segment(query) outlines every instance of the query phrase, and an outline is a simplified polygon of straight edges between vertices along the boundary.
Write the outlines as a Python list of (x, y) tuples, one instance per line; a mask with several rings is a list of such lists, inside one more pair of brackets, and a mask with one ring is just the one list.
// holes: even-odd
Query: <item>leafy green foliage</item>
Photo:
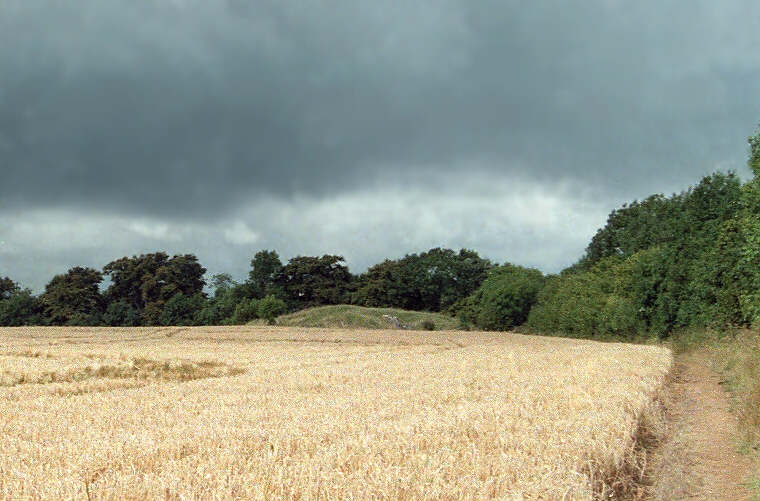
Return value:
[(551, 277), (538, 295), (536, 306), (531, 310), (527, 323), (529, 327), (547, 333), (557, 333), (575, 337), (592, 337), (598, 333), (601, 312), (605, 304), (605, 289), (603, 280), (593, 272), (581, 272), (568, 276), (559, 276)]
[(748, 165), (751, 171), (755, 177), (755, 179), (760, 179), (760, 131), (757, 131), (747, 139), (750, 147), (750, 156), (748, 161)]
[(170, 257), (166, 252), (150, 253), (139, 256), (125, 257), (107, 264), (104, 268), (104, 274), (110, 276), (111, 284), (105, 294), (109, 302), (124, 301), (140, 312), (142, 325), (160, 325), (162, 312), (165, 305), (172, 297), (180, 293), (189, 298), (202, 293), (205, 283), (203, 276), (207, 270), (199, 264), (196, 256), (189, 254)]
[(209, 285), (214, 292), (214, 297), (219, 297), (223, 295), (228, 291), (237, 285), (230, 274), (226, 273), (220, 273), (212, 276), (211, 280)]
[[(580, 262), (568, 270), (539, 296), (539, 301), (528, 322), (535, 329), (581, 336), (610, 336), (628, 338), (655, 334), (663, 337), (680, 328), (738, 323), (753, 315), (752, 305), (760, 303), (746, 291), (759, 289), (751, 283), (752, 271), (760, 262), (753, 257), (752, 231), (753, 225), (746, 215), (747, 189), (734, 174), (716, 173), (705, 177), (696, 185), (685, 192), (667, 197), (656, 195), (612, 212), (605, 227), (597, 232)], [(760, 224), (757, 240), (760, 245)]]
[(430, 311), (434, 312), (447, 310), (477, 290), (486, 278), (493, 265), (489, 260), (481, 258), (474, 250), (462, 249), (458, 252), (448, 249), (438, 247), (421, 254), (410, 254), (398, 260), (386, 260), (372, 267), (358, 279), (358, 287), (352, 302), (359, 305), (374, 307), (392, 307), (418, 311)]
[(259, 306), (260, 300), (256, 299), (242, 300), (236, 307), (232, 319), (232, 323), (240, 325), (243, 325), (255, 319), (259, 318)]
[(21, 289), (13, 280), (8, 277), (3, 277), (5, 278), (0, 278), (0, 301), (9, 299)]
[(275, 284), (281, 286), (290, 308), (301, 309), (321, 305), (341, 304), (348, 302), (353, 278), (342, 256), (330, 255), (325, 255), (321, 257), (303, 256), (292, 258), (282, 269), (277, 276)]
[(283, 271), (283, 265), (277, 252), (272, 250), (260, 250), (254, 257), (251, 262), (251, 270), (249, 273), (248, 284), (251, 290), (251, 297), (256, 298), (263, 298), (269, 295), (275, 295), (280, 296), (283, 292), (277, 288), (277, 280)]
[(204, 295), (200, 293), (190, 296), (186, 296), (181, 292), (176, 294), (166, 302), (159, 317), (160, 325), (173, 326), (188, 326), (197, 324), (195, 318), (197, 314), (203, 310), (205, 299)]
[(0, 301), (0, 326), (7, 326), (12, 327), (19, 326), (46, 325), (50, 322), (44, 315), (45, 306), (39, 298), (33, 295), (30, 289), (19, 289), (6, 298)]
[(100, 323), (105, 304), (99, 290), (99, 284), (104, 280), (101, 272), (90, 268), (74, 267), (64, 274), (55, 276), (46, 286), (44, 292), (40, 298), (45, 307), (45, 313), (53, 325), (96, 325)]
[(705, 177), (695, 186), (686, 192), (668, 197), (661, 195), (653, 195), (644, 200), (626, 204), (611, 213), (605, 226), (594, 235), (580, 264), (586, 270), (602, 259), (616, 255), (626, 259), (639, 251), (657, 246), (672, 245), (677, 248), (690, 251), (689, 258), (702, 249), (707, 237), (715, 236), (722, 222), (736, 217), (742, 207), (742, 186), (740, 180), (733, 174), (716, 173)]
[(663, 244), (671, 240), (677, 232), (675, 222), (681, 210), (682, 199), (677, 195), (670, 198), (659, 195), (653, 195), (642, 201), (635, 201), (630, 204), (625, 204), (611, 213), (605, 226), (595, 234), (586, 250), (586, 254), (579, 264), (582, 269), (587, 270), (599, 261), (612, 256), (629, 257), (640, 250)]
[(239, 305), (250, 300), (249, 296), (250, 290), (247, 284), (237, 284), (230, 278), (223, 287), (216, 286), (215, 295), (204, 303), (202, 308), (195, 317), (195, 321), (200, 325), (226, 325), (235, 324), (235, 312)]
[(743, 245), (738, 268), (742, 272), (741, 291), (739, 298), (740, 307), (743, 315), (751, 323), (757, 323), (760, 319), (760, 272), (758, 268), (760, 264), (760, 217), (751, 214), (742, 221), (741, 236)]
[(285, 312), (287, 308), (286, 303), (282, 300), (271, 295), (259, 300), (257, 309), (258, 317), (267, 321), (268, 325), (274, 325), (277, 317)]
[(509, 264), (491, 269), (488, 277), (474, 294), (464, 301), (458, 309), (458, 314), (464, 325), (471, 325), (483, 330), (504, 331), (523, 324), (527, 320), (530, 310), (536, 302), (538, 294), (543, 286), (546, 279), (541, 271)]
[(397, 295), (396, 291), (399, 285), (399, 267), (398, 262), (387, 259), (371, 267), (363, 274), (358, 277), (357, 282), (357, 290), (353, 295), (351, 303), (368, 307), (377, 307), (390, 306), (391, 302), (390, 298)]
[(139, 311), (126, 301), (120, 300), (109, 304), (103, 316), (103, 323), (108, 326), (119, 326), (132, 327), (140, 325), (141, 319)]

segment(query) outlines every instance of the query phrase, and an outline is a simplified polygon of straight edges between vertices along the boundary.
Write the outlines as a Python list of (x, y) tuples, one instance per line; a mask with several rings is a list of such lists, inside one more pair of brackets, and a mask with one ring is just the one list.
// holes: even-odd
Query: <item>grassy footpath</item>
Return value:
[[(671, 341), (671, 347), (677, 355), (685, 352), (707, 346), (712, 353), (713, 368), (722, 376), (721, 385), (732, 394), (733, 410), (739, 419), (740, 435), (739, 451), (760, 458), (760, 330), (736, 329), (721, 332), (709, 331), (695, 331), (674, 335)], [(752, 485), (758, 494), (754, 498), (760, 500), (760, 475)]]
[(282, 316), (277, 319), (278, 325), (300, 327), (343, 328), (372, 329), (389, 329), (398, 328), (393, 318), (397, 319), (400, 324), (413, 330), (454, 330), (458, 328), (458, 322), (456, 318), (437, 313), (409, 311), (389, 308), (368, 308), (351, 305), (335, 305), (318, 307), (300, 311), (292, 314)]

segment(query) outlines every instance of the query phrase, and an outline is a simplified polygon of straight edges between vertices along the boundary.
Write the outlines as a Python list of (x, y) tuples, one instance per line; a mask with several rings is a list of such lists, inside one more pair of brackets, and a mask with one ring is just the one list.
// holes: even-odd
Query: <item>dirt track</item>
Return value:
[(711, 368), (708, 351), (702, 351), (678, 357), (667, 408), (670, 425), (670, 438), (656, 454), (657, 470), (656, 481), (651, 491), (651, 499), (657, 501), (748, 501), (752, 499), (752, 493), (745, 485), (759, 469), (750, 457), (737, 453), (736, 417), (730, 412), (730, 397), (720, 385), (720, 378)]

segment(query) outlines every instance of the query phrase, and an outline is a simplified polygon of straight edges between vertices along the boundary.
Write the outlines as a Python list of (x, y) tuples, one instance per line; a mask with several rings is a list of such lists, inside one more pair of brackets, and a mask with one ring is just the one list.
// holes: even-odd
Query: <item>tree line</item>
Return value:
[(275, 250), (262, 250), (254, 254), (247, 279), (239, 284), (228, 274), (218, 274), (205, 281), (206, 270), (192, 254), (170, 256), (164, 252), (125, 257), (107, 264), (102, 270), (77, 267), (53, 278), (37, 296), (7, 277), (0, 279), (0, 326), (43, 325), (90, 325), (125, 326), (242, 324), (261, 317), (271, 322), (282, 313), (322, 305), (347, 304), (447, 313), (458, 317), (462, 328), (505, 330), (524, 325), (529, 331), (578, 337), (632, 339), (655, 336), (666, 337), (676, 330), (695, 327), (749, 326), (760, 323), (760, 132), (749, 137), (751, 180), (744, 182), (733, 173), (712, 173), (685, 191), (668, 196), (657, 194), (612, 210), (605, 225), (592, 238), (580, 260), (558, 274), (547, 276), (539, 270), (508, 263), (497, 265), (470, 249), (455, 250), (439, 247), (376, 264), (357, 276), (351, 273), (342, 255), (297, 256), (284, 263)]
[(439, 247), (393, 260), (387, 259), (354, 276), (341, 255), (297, 256), (284, 263), (275, 250), (262, 250), (254, 254), (247, 279), (239, 284), (224, 272), (205, 280), (206, 270), (193, 254), (175, 255), (159, 252), (123, 258), (110, 262), (100, 270), (78, 266), (53, 277), (38, 296), (6, 277), (0, 279), (0, 326), (47, 325), (115, 326), (198, 325), (243, 324), (262, 317), (270, 322), (283, 313), (317, 306), (343, 304), (448, 313), (457, 317), (463, 329), (506, 330), (523, 325), (530, 331), (578, 337), (611, 337), (629, 339), (654, 336), (665, 337), (675, 330), (692, 327), (748, 326), (760, 322), (760, 140), (757, 134), (750, 138), (753, 179), (744, 183), (733, 173), (713, 173), (685, 191), (667, 196), (658, 194), (628, 203), (611, 212), (605, 225), (593, 236), (580, 261), (556, 275), (546, 275), (539, 270), (508, 263), (498, 265), (468, 249), (455, 250)]
[(668, 196), (656, 195), (624, 205), (610, 214), (606, 224), (594, 235), (583, 256), (577, 263), (559, 274), (548, 278), (527, 321), (527, 325), (535, 331), (581, 337), (611, 337), (627, 339), (656, 336), (665, 337), (678, 330), (697, 327), (722, 328), (729, 326), (750, 326), (760, 322), (760, 134), (749, 137), (750, 151), (749, 166), (753, 174), (751, 181), (743, 182), (733, 173), (716, 173), (706, 176), (686, 191)]
[[(536, 280), (544, 279), (541, 272), (511, 265), (498, 266), (469, 249), (454, 250), (438, 247), (422, 253), (408, 254), (401, 259), (385, 260), (357, 276), (351, 273), (343, 257), (337, 255), (297, 256), (284, 263), (275, 250), (262, 250), (254, 254), (247, 279), (240, 284), (225, 272), (205, 279), (206, 271), (194, 254), (174, 255), (160, 252), (120, 258), (107, 264), (100, 270), (78, 266), (52, 278), (41, 294), (35, 295), (7, 277), (0, 279), (0, 326), (44, 325), (106, 326), (210, 325), (243, 324), (261, 317), (271, 322), (281, 313), (323, 305), (347, 304), (460, 314), (473, 325), (507, 328), (517, 323), (510, 319), (496, 320), (493, 314), (485, 315), (478, 311), (479, 298), (492, 302), (495, 285), (521, 273)], [(504, 310), (521, 322), (530, 307), (524, 305), (521, 314), (514, 315), (515, 308)]]

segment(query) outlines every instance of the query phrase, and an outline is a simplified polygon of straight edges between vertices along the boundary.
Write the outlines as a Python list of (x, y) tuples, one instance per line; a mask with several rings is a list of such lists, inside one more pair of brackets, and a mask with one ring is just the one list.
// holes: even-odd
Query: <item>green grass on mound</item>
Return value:
[(389, 308), (369, 308), (351, 305), (336, 305), (317, 307), (282, 316), (277, 319), (278, 325), (304, 327), (343, 328), (390, 329), (398, 328), (390, 317), (394, 317), (403, 325), (415, 330), (425, 330), (424, 322), (431, 322), (435, 330), (452, 330), (457, 329), (458, 319), (437, 313), (420, 312)]

